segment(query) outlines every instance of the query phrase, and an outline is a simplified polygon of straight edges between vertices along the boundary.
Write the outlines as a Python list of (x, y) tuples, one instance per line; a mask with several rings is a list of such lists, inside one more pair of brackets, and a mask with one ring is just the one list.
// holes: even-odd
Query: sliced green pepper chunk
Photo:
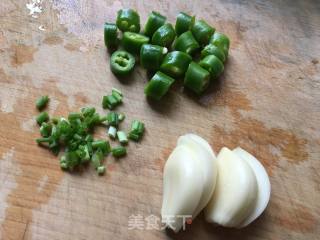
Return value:
[(186, 53), (179, 51), (174, 51), (169, 53), (165, 56), (165, 57), (162, 64), (161, 65), (160, 70), (168, 75), (172, 77), (181, 77), (186, 71), (189, 65), (192, 60), (191, 56)]
[(104, 26), (104, 38), (105, 46), (109, 48), (117, 46), (119, 39), (118, 41), (117, 33), (117, 31), (118, 33), (116, 24), (109, 23), (105, 23)]
[(171, 45), (174, 40), (176, 36), (176, 34), (172, 24), (168, 23), (166, 24), (165, 24), (156, 30), (152, 37), (152, 44), (158, 45), (160, 46), (167, 47), (171, 46)]
[(184, 84), (184, 86), (196, 93), (199, 94), (203, 92), (207, 87), (209, 83), (210, 77), (210, 73), (198, 64), (194, 62), (191, 62), (185, 75)]
[(152, 77), (152, 78), (145, 87), (144, 91), (145, 95), (156, 100), (160, 100), (168, 91), (170, 87), (173, 83), (175, 81), (174, 79), (159, 71)]
[(221, 49), (216, 46), (212, 44), (208, 44), (201, 52), (201, 57), (202, 59), (209, 55), (214, 55), (218, 58), (223, 62), (225, 62), (226, 58), (224, 53)]
[(198, 42), (202, 45), (204, 45), (208, 44), (209, 40), (213, 33), (214, 33), (215, 29), (208, 24), (203, 20), (200, 20), (196, 21), (191, 30), (193, 35)]
[(140, 19), (139, 15), (135, 10), (131, 9), (123, 9), (118, 11), (116, 23), (117, 27), (123, 32), (129, 31), (132, 32), (139, 32), (140, 30)]
[(135, 57), (129, 53), (125, 51), (120, 51), (120, 50), (114, 52), (111, 57), (110, 64), (111, 70), (114, 74), (119, 75), (125, 75), (129, 74), (133, 70), (135, 63)]
[(130, 32), (125, 32), (122, 39), (122, 45), (124, 48), (126, 50), (131, 53), (135, 54), (139, 54), (141, 49), (142, 45), (148, 43), (150, 38), (141, 34)]
[(164, 25), (165, 21), (166, 21), (166, 17), (161, 15), (160, 13), (153, 11), (152, 11), (148, 18), (146, 25), (145, 24), (144, 34), (149, 37), (153, 37), (152, 36), (157, 29), (163, 25)]
[(195, 20), (195, 16), (191, 16), (183, 12), (180, 12), (177, 17), (175, 26), (175, 30), (177, 35), (180, 35), (185, 32), (191, 30), (191, 29), (194, 24)]
[(37, 123), (41, 126), (41, 125), (43, 122), (47, 122), (49, 119), (49, 114), (46, 112), (41, 112), (36, 118)]
[(159, 69), (160, 66), (166, 53), (167, 53), (167, 49), (163, 47), (155, 45), (148, 44), (144, 44), (141, 48), (140, 55), (140, 62), (142, 66), (143, 67), (149, 70), (155, 70)]
[(209, 55), (207, 56), (199, 62), (199, 65), (205, 69), (209, 72), (212, 78), (216, 78), (217, 77), (222, 73), (224, 69), (224, 65), (223, 64), (220, 60), (219, 58), (218, 58), (214, 55)]
[(178, 37), (174, 43), (174, 46), (173, 46), (175, 50), (184, 52), (190, 55), (192, 54), (200, 47), (198, 43), (191, 32), (192, 31), (188, 31), (184, 33), (183, 33)]
[(210, 43), (220, 48), (224, 53), (226, 57), (227, 58), (230, 45), (230, 41), (228, 37), (222, 33), (216, 32), (211, 36), (210, 41)]

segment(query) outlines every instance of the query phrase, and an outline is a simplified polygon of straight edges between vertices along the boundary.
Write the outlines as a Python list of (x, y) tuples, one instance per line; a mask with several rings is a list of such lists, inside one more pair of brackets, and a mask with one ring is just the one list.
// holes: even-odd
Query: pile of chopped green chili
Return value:
[[(105, 23), (104, 30), (104, 38), (106, 47), (112, 49), (121, 48), (121, 50), (116, 51), (112, 54), (110, 63), (111, 71), (115, 74), (119, 76), (127, 75), (133, 71), (136, 60), (136, 56), (140, 55), (139, 61), (143, 67), (149, 71), (153, 71), (154, 75), (145, 87), (145, 96), (159, 100), (168, 92), (171, 86), (177, 78), (184, 78), (184, 86), (197, 94), (201, 94), (208, 86), (211, 81), (218, 78), (224, 70), (224, 64), (228, 56), (230, 41), (226, 35), (218, 32), (204, 20), (197, 20), (195, 16), (191, 16), (183, 12), (179, 13), (176, 20), (175, 26), (166, 22), (167, 18), (159, 13), (154, 11), (150, 13), (145, 26), (142, 32), (140, 32), (140, 18), (138, 13), (132, 9), (123, 9), (118, 11), (116, 23)], [(112, 109), (112, 107), (118, 104), (111, 96), (104, 97), (104, 108)], [(118, 37), (118, 29), (123, 32), (121, 40)]]
[[(111, 111), (105, 115), (99, 115), (94, 107), (84, 107), (78, 112), (72, 112), (66, 117), (50, 117), (48, 113), (41, 110), (45, 109), (49, 101), (49, 96), (42, 96), (36, 100), (36, 107), (40, 112), (36, 118), (36, 121), (40, 127), (40, 133), (41, 137), (35, 140), (38, 144), (49, 149), (53, 154), (58, 155), (60, 151), (64, 151), (60, 159), (60, 167), (64, 170), (72, 171), (81, 166), (91, 163), (99, 175), (105, 174), (106, 168), (102, 161), (109, 154), (117, 158), (125, 156), (127, 152), (126, 147), (130, 139), (134, 141), (138, 141), (142, 138), (144, 131), (144, 124), (137, 120), (133, 120), (130, 131), (127, 133), (120, 129), (120, 124), (125, 118), (125, 114)], [(111, 94), (103, 97), (102, 103), (102, 107), (112, 110), (123, 102), (123, 95), (120, 90), (113, 88)], [(104, 126), (107, 128), (106, 132), (109, 137), (108, 139), (94, 139), (94, 130), (96, 126)], [(119, 143), (113, 148), (110, 140), (117, 140)]]

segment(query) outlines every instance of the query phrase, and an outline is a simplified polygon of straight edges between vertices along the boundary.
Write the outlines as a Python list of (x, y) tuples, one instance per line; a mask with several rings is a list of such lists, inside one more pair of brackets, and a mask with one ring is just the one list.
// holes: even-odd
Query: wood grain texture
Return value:
[[(156, 1), (62, 0), (44, 1), (43, 6), (44, 11), (36, 18), (29, 17), (24, 0), (1, 0), (0, 5), (0, 183), (0, 239), (220, 239), (319, 239), (320, 233), (320, 150), (320, 76), (319, 71), (320, 43), (320, 1), (231, 1), (174, 1), (170, 0)], [(272, 194), (270, 204), (264, 214), (250, 226), (242, 230), (226, 229), (206, 224), (201, 214), (184, 232), (178, 234), (157, 230), (128, 230), (128, 219), (130, 215), (159, 216), (162, 197), (162, 168), (179, 135), (189, 132), (200, 134), (209, 141), (216, 152), (223, 146), (233, 147), (240, 146), (253, 153), (263, 162), (271, 176)], [(177, 83), (164, 101), (159, 104), (146, 101), (143, 94), (143, 87), (148, 79), (144, 70), (137, 66), (132, 76), (121, 82), (109, 71), (109, 55), (106, 51), (102, 39), (102, 27), (105, 20), (114, 21), (117, 10), (123, 7), (131, 7), (137, 9), (144, 24), (150, 10), (157, 10), (168, 16), (169, 21), (174, 22), (178, 11), (192, 12), (231, 37), (230, 56), (223, 76), (199, 99), (183, 91), (181, 84)], [(33, 104), (40, 94), (49, 94), (52, 99), (48, 111), (53, 115), (64, 115), (85, 105), (91, 105), (100, 109), (101, 97), (113, 87), (121, 89), (125, 96), (124, 105), (119, 109), (127, 114), (125, 130), (132, 119), (140, 119), (145, 122), (147, 130), (142, 144), (130, 143), (128, 157), (116, 162), (111, 156), (106, 161), (108, 168), (106, 176), (98, 177), (93, 169), (72, 174), (60, 171), (57, 158), (35, 144), (34, 140), (38, 135), (38, 128), (33, 120), (37, 112)], [(103, 129), (96, 135), (104, 137)], [(46, 30), (41, 32), (38, 26), (44, 26)]]

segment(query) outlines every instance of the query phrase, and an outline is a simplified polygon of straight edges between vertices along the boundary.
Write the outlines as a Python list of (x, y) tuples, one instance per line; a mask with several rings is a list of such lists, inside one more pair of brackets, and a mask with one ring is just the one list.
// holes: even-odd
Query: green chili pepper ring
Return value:
[(220, 48), (224, 53), (226, 57), (227, 58), (230, 45), (230, 41), (228, 37), (225, 35), (221, 33), (217, 32), (215, 32), (210, 39), (210, 43)]
[(184, 84), (184, 86), (198, 94), (202, 93), (205, 90), (209, 83), (210, 79), (210, 73), (198, 64), (194, 62), (191, 62), (185, 75)]
[(152, 41), (153, 44), (165, 47), (167, 47), (171, 46), (171, 45), (174, 40), (176, 36), (176, 34), (172, 24), (168, 23), (162, 26), (153, 34)]
[(108, 48), (117, 46), (118, 42), (117, 31), (118, 33), (117, 26), (115, 24), (107, 23), (105, 23), (104, 28), (104, 38), (105, 46), (108, 47)]
[(130, 73), (133, 69), (135, 64), (135, 60), (134, 56), (129, 53), (125, 51), (116, 51), (112, 54), (110, 62), (111, 70), (114, 74), (119, 75), (126, 75)]
[(123, 9), (118, 11), (117, 19), (116, 24), (119, 29), (123, 32), (129, 31), (132, 32), (139, 32), (140, 30), (140, 18), (137, 12), (131, 9)]
[(192, 26), (193, 26), (195, 21), (195, 17), (193, 16), (191, 16), (183, 12), (180, 12), (177, 17), (175, 26), (175, 30), (177, 35), (180, 35), (185, 32), (191, 30)]
[(223, 72), (224, 68), (224, 66), (222, 62), (216, 56), (212, 55), (209, 55), (200, 61), (199, 65), (205, 69), (210, 72), (212, 78), (216, 78), (217, 77)]
[(140, 62), (142, 66), (143, 67), (149, 70), (155, 70), (159, 69), (160, 66), (167, 51), (167, 49), (163, 47), (155, 45), (148, 44), (144, 44), (141, 48), (140, 55)]
[(149, 37), (153, 37), (152, 36), (157, 29), (161, 27), (165, 23), (166, 19), (166, 17), (161, 15), (160, 13), (153, 11), (152, 11), (148, 18), (146, 25), (145, 24), (144, 34)]
[(189, 64), (192, 60), (191, 56), (183, 52), (179, 51), (175, 51), (168, 53), (165, 57), (162, 64), (161, 65), (160, 70), (172, 77), (181, 77), (185, 73), (187, 69)]
[(198, 43), (191, 32), (192, 31), (187, 31), (179, 36), (176, 40), (174, 44), (174, 48), (175, 50), (184, 52), (190, 55), (192, 54), (200, 47)]
[(140, 50), (143, 44), (145, 44), (149, 42), (149, 37), (145, 36), (141, 34), (130, 32), (125, 32), (123, 35), (122, 42), (122, 46), (123, 46), (125, 50), (134, 54), (139, 54), (140, 52)]
[(144, 90), (144, 91), (146, 95), (147, 96), (156, 100), (160, 100), (168, 91), (170, 87), (173, 83), (175, 81), (174, 79), (159, 71), (152, 77), (152, 78), (146, 86)]
[(216, 46), (212, 44), (208, 44), (201, 52), (201, 57), (202, 59), (209, 55), (214, 55), (218, 58), (223, 62), (225, 62), (226, 58), (224, 53), (221, 49)]
[(203, 45), (208, 44), (209, 40), (213, 33), (214, 33), (215, 29), (208, 24), (203, 20), (198, 20), (200, 21), (196, 21), (191, 30), (193, 35), (198, 42)]

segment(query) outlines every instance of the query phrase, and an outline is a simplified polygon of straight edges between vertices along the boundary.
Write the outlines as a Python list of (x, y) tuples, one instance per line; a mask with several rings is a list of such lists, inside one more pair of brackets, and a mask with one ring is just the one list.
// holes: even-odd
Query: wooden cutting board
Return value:
[[(31, 16), (25, 4), (33, 0), (0, 0), (0, 81), (0, 239), (233, 239), (319, 239), (320, 233), (320, 160), (320, 76), (319, 72), (320, 44), (320, 5), (319, 1), (191, 1), (158, 1), (64, 0), (42, 1), (42, 12)], [(133, 75), (121, 82), (110, 72), (109, 63), (110, 57), (103, 44), (102, 26), (105, 21), (115, 21), (116, 11), (124, 6), (139, 10), (143, 24), (151, 10), (161, 11), (173, 24), (178, 11), (186, 11), (204, 19), (231, 38), (230, 55), (223, 75), (200, 99), (185, 93), (180, 82), (176, 84), (167, 97), (158, 104), (146, 101), (142, 90), (148, 79), (145, 71), (137, 66)], [(190, 132), (197, 133), (209, 141), (216, 153), (223, 145), (232, 148), (240, 146), (254, 154), (266, 167), (271, 179), (272, 189), (271, 201), (265, 213), (249, 227), (239, 230), (215, 227), (205, 222), (202, 214), (185, 230), (177, 234), (160, 230), (159, 222), (162, 194), (162, 170), (167, 157), (175, 146), (178, 136)], [(60, 170), (58, 159), (34, 142), (39, 133), (33, 117), (37, 114), (34, 103), (38, 95), (47, 94), (52, 98), (48, 110), (54, 116), (66, 115), (70, 111), (76, 111), (83, 106), (95, 106), (102, 114), (101, 101), (103, 95), (110, 92), (112, 86), (124, 91), (124, 104), (118, 109), (128, 116), (122, 128), (127, 130), (132, 119), (140, 119), (145, 123), (147, 131), (141, 144), (130, 143), (127, 157), (117, 161), (110, 157), (106, 158), (107, 175), (98, 177), (93, 169), (71, 174)], [(97, 133), (97, 137), (106, 137), (105, 130), (101, 128)]]

